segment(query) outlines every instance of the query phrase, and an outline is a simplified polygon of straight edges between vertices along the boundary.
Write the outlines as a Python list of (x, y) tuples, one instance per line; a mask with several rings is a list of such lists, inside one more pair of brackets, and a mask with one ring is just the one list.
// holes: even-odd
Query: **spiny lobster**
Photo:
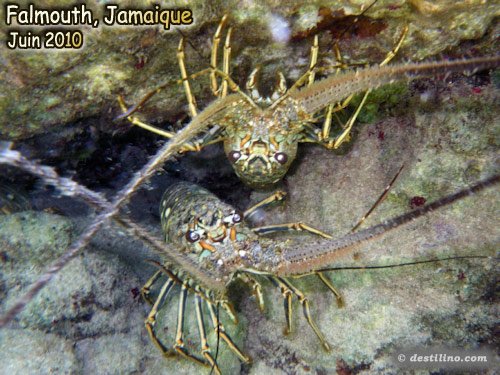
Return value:
[[(325, 79), (316, 82), (318, 51), (318, 39), (316, 35), (311, 51), (309, 69), (288, 89), (283, 74), (279, 73), (279, 85), (271, 96), (263, 99), (256, 88), (257, 68), (252, 72), (246, 85), (249, 94), (245, 93), (230, 76), (231, 29), (229, 29), (224, 46), (223, 69), (217, 69), (217, 56), (223, 26), (228, 16), (224, 16), (213, 38), (211, 67), (188, 77), (184, 59), (184, 39), (180, 40), (177, 56), (191, 116), (193, 120), (183, 131), (183, 142), (178, 151), (198, 151), (204, 146), (222, 141), (227, 157), (240, 179), (250, 186), (260, 188), (276, 183), (284, 177), (296, 156), (299, 143), (317, 143), (328, 149), (336, 149), (348, 139), (354, 123), (370, 92), (380, 86), (396, 82), (452, 73), (493, 68), (500, 64), (500, 56), (475, 58), (459, 60), (387, 65), (400, 49), (408, 29), (404, 28), (395, 46), (378, 66), (332, 75)], [(205, 73), (210, 73), (212, 91), (219, 98), (199, 114), (188, 79)], [(169, 84), (164, 84), (145, 95), (139, 103), (128, 109), (120, 96), (119, 101), (123, 113), (117, 118), (127, 118), (133, 124), (169, 138), (176, 134), (156, 128), (143, 122), (133, 115), (150, 97), (165, 88)], [(347, 107), (354, 94), (364, 92), (361, 102), (338, 136), (331, 136), (332, 113)], [(336, 48), (337, 65), (329, 68), (337, 73), (348, 66)], [(320, 130), (316, 125), (321, 111), (324, 111), (324, 123)], [(222, 77), (222, 84), (218, 86), (217, 77)], [(235, 94), (228, 94), (229, 89)]]
[[(228, 287), (239, 278), (252, 289), (262, 312), (264, 308), (263, 289), (259, 280), (268, 280), (280, 289), (284, 301), (286, 326), (285, 333), (292, 332), (292, 304), (295, 296), (302, 306), (305, 319), (327, 352), (331, 348), (324, 335), (314, 321), (310, 309), (309, 298), (290, 279), (306, 275), (316, 275), (330, 291), (334, 293), (340, 306), (342, 300), (339, 293), (324, 273), (326, 265), (352, 255), (353, 248), (390, 230), (493, 184), (500, 182), (500, 176), (493, 176), (485, 181), (415, 210), (353, 234), (333, 240), (326, 234), (302, 223), (275, 225), (251, 229), (243, 223), (244, 219), (271, 202), (282, 197), (281, 193), (263, 201), (243, 213), (239, 212), (204, 189), (193, 184), (181, 183), (171, 186), (164, 194), (160, 207), (162, 227), (166, 242), (174, 245), (189, 262), (198, 266), (195, 273), (187, 272), (173, 263), (156, 263), (158, 270), (142, 288), (142, 294), (153, 306), (145, 322), (146, 327), (152, 340), (165, 355), (179, 354), (200, 364), (212, 367), (217, 373), (221, 373), (207, 339), (204, 316), (207, 310), (214, 330), (242, 362), (249, 362), (250, 358), (243, 353), (229, 336), (215, 311), (215, 306), (220, 304), (235, 323), (237, 319), (228, 295)], [(165, 341), (162, 324), (157, 324), (157, 314), (172, 302), (172, 289), (180, 285), (177, 325), (173, 346)], [(296, 248), (288, 241), (273, 240), (258, 235), (285, 229), (306, 230), (330, 239), (316, 240)], [(185, 342), (185, 318), (189, 294), (193, 295), (200, 345), (200, 357), (191, 353)], [(154, 303), (150, 296), (152, 288), (158, 289), (155, 284), (161, 279), (165, 279)], [(206, 284), (205, 280), (210, 280), (211, 285)]]

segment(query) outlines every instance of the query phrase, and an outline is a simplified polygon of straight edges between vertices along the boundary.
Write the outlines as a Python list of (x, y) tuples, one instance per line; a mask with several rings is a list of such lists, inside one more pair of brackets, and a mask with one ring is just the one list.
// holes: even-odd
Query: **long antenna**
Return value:
[[(423, 260), (384, 265), (360, 266), (350, 266), (332, 267), (328, 267), (317, 271), (320, 272), (338, 271), (345, 270), (359, 270), (376, 269), (395, 268), (415, 265), (431, 263), (445, 261), (455, 260), (472, 259), (487, 259), (491, 258), (490, 256), (474, 255), (469, 256), (456, 256), (441, 258), (435, 258)], [(492, 259), (500, 260), (500, 258), (494, 258)]]
[(386, 187), (382, 193), (378, 198), (376, 201), (368, 211), (358, 222), (351, 230), (351, 232), (355, 232), (367, 218), (378, 206), (381, 202), (385, 199), (394, 183), (400, 174), (404, 167), (404, 163), (398, 171), (391, 181)]
[(378, 2), (378, 0), (374, 0), (367, 8), (363, 10), (360, 14), (356, 15), (352, 23), (342, 31), (342, 33), (337, 37), (337, 41), (339, 41), (346, 33), (352, 29), (356, 22), (357, 23), (360, 17), (364, 15), (368, 11)]
[(486, 188), (494, 185), (500, 183), (500, 174), (494, 175), (471, 186), (444, 197), (438, 200), (401, 215), (385, 221), (380, 224), (347, 235), (338, 239), (315, 241), (296, 249), (290, 250), (284, 253), (282, 263), (274, 270), (277, 275), (282, 276), (290, 276), (308, 273), (317, 269), (321, 269), (323, 265), (328, 264), (352, 253), (353, 249), (359, 246), (360, 244), (373, 239), (389, 231), (414, 220), (430, 212), (451, 204), (469, 195), (472, 195)]

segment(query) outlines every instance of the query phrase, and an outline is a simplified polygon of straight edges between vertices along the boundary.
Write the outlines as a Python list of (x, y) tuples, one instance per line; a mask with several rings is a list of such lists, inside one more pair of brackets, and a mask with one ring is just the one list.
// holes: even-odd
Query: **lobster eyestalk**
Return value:
[(296, 100), (298, 104), (305, 113), (313, 114), (329, 105), (340, 101), (350, 95), (396, 82), (452, 73), (457, 72), (472, 72), (500, 66), (500, 56), (492, 56), (469, 59), (435, 62), (428, 62), (380, 66), (376, 66), (326, 78), (302, 89), (289, 94), (292, 99)]
[(353, 250), (357, 249), (362, 243), (373, 239), (389, 231), (412, 221), (430, 212), (451, 204), (469, 195), (477, 193), (486, 188), (494, 185), (500, 183), (500, 175), (494, 175), (468, 188), (459, 191), (409, 212), (385, 221), (380, 224), (334, 240), (323, 240), (312, 242), (298, 249), (292, 249), (283, 252), (282, 261), (273, 271), (277, 276), (292, 276), (305, 274), (325, 267), (333, 262), (352, 255)]

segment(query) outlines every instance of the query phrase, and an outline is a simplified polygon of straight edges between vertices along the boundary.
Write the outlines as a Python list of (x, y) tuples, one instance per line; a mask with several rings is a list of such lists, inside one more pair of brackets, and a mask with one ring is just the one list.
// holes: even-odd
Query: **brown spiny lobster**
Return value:
[[(284, 77), (280, 72), (278, 86), (270, 97), (263, 98), (256, 88), (257, 68), (252, 72), (246, 85), (247, 95), (230, 76), (231, 28), (228, 32), (224, 45), (223, 70), (217, 69), (217, 56), (223, 26), (228, 18), (224, 16), (213, 38), (210, 67), (192, 76), (210, 73), (212, 91), (219, 98), (199, 114), (191, 88), (184, 60), (184, 39), (180, 40), (177, 56), (191, 116), (193, 120), (182, 132), (183, 143), (178, 151), (197, 151), (207, 145), (222, 141), (228, 159), (241, 180), (250, 186), (261, 188), (277, 182), (284, 177), (296, 156), (299, 143), (317, 143), (328, 149), (336, 149), (347, 140), (358, 115), (371, 91), (383, 85), (425, 77), (460, 72), (493, 68), (500, 64), (500, 56), (484, 57), (451, 61), (440, 61), (387, 65), (400, 49), (408, 29), (404, 28), (395, 46), (379, 65), (359, 70), (348, 70), (316, 82), (318, 51), (318, 39), (316, 35), (312, 48), (309, 69), (288, 89)], [(136, 105), (128, 109), (120, 96), (119, 101), (123, 113), (117, 118), (126, 118), (133, 124), (171, 139), (176, 134), (156, 128), (143, 122), (133, 115), (148, 99), (168, 85), (164, 84), (150, 92)], [(336, 137), (331, 135), (332, 113), (347, 107), (354, 94), (365, 92), (359, 106)], [(348, 66), (336, 48), (337, 64), (329, 68), (337, 73)], [(320, 112), (324, 112), (324, 122), (320, 130), (317, 124)], [(217, 77), (222, 77), (222, 85), (218, 85)], [(228, 94), (229, 90), (235, 93)]]
[[(142, 295), (153, 306), (145, 322), (146, 327), (152, 340), (165, 356), (179, 354), (199, 364), (212, 367), (216, 373), (221, 373), (207, 339), (206, 322), (207, 314), (214, 331), (241, 361), (249, 362), (250, 358), (242, 352), (227, 333), (215, 308), (220, 305), (234, 322), (238, 321), (228, 294), (229, 287), (237, 280), (241, 280), (252, 289), (260, 309), (264, 311), (264, 294), (261, 280), (267, 280), (279, 288), (284, 301), (286, 326), (285, 333), (292, 332), (292, 301), (297, 298), (302, 307), (304, 317), (325, 350), (329, 351), (331, 347), (324, 335), (313, 319), (308, 296), (294, 285), (293, 278), (314, 274), (335, 296), (339, 305), (343, 304), (340, 294), (325, 274), (327, 264), (331, 264), (352, 255), (353, 249), (365, 242), (413, 220), (431, 211), (447, 205), (500, 181), (500, 176), (493, 176), (485, 181), (407, 213), (347, 236), (336, 239), (303, 223), (290, 223), (251, 228), (244, 223), (244, 219), (250, 216), (257, 210), (282, 197), (282, 191), (241, 213), (201, 187), (187, 183), (177, 183), (167, 189), (160, 204), (160, 214), (163, 232), (166, 242), (172, 244), (180, 254), (198, 267), (194, 273), (188, 272), (171, 262), (155, 263), (158, 269), (142, 289)], [(158, 324), (157, 319), (159, 312), (173, 302), (172, 295), (175, 288), (180, 289), (177, 312), (177, 323), (174, 337), (164, 338), (163, 324)], [(305, 245), (295, 246), (288, 240), (268, 239), (261, 234), (282, 230), (305, 230), (328, 239), (310, 241)], [(192, 310), (188, 301), (192, 294), (199, 337), (199, 355), (192, 354), (185, 342), (186, 329), (185, 324), (186, 312)], [(151, 292), (153, 288), (157, 291), (155, 299), (151, 300)], [(212, 282), (211, 287), (204, 282), (207, 278)]]

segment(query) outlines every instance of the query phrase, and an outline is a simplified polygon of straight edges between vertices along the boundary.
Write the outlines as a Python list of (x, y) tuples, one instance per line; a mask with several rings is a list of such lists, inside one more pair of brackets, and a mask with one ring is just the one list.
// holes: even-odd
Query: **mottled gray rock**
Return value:
[(142, 345), (140, 333), (134, 330), (133, 334), (123, 334), (119, 333), (108, 335), (103, 335), (97, 338), (90, 338), (79, 341), (76, 346), (76, 350), (77, 356), (82, 363), (82, 372), (86, 374), (128, 374), (137, 372), (140, 367), (143, 346)]
[[(130, 373), (139, 371), (144, 345), (149, 343), (141, 337), (142, 324), (145, 313), (144, 305), (140, 303), (131, 291), (141, 285), (131, 268), (114, 255), (96, 251), (89, 250), (72, 260), (27, 306), (17, 318), (12, 329), (3, 331), (1, 354), (8, 360), (5, 374), (26, 374), (45, 373), (66, 374), (87, 373)], [(0, 216), (0, 240), (4, 262), (0, 273), (3, 297), (0, 311), (4, 312), (47, 268), (67, 247), (75, 229), (67, 219), (56, 215), (26, 211), (6, 216)], [(100, 366), (104, 370), (96, 371)]]
[(42, 375), (53, 374), (78, 374), (78, 367), (72, 342), (60, 336), (37, 331), (14, 329), (5, 329), (0, 332), (0, 361), (2, 364), (0, 370), (0, 374), (7, 375), (30, 375), (38, 374)]

